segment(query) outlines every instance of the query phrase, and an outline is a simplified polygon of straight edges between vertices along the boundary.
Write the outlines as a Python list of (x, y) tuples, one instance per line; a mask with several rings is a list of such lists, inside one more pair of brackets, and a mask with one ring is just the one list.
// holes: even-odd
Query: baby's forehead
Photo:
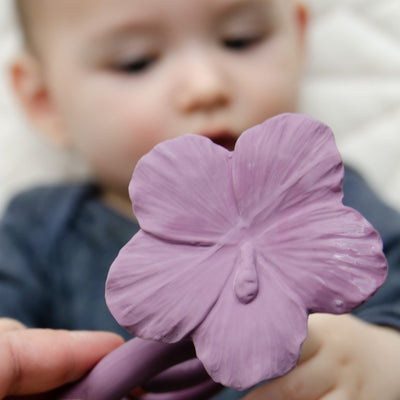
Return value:
[[(76, 17), (83, 16), (88, 13), (92, 15), (101, 9), (106, 7), (115, 8), (125, 8), (130, 10), (139, 11), (143, 8), (152, 9), (162, 9), (165, 4), (165, 0), (55, 0), (15, 0), (17, 12), (26, 23), (32, 23), (37, 19), (41, 19), (41, 23), (50, 22), (55, 19), (63, 17)], [(244, 5), (250, 3), (257, 3), (272, 4), (276, 3), (289, 4), (295, 0), (258, 0), (203, 0), (200, 6), (205, 8), (210, 7), (227, 7), (237, 5)], [(185, 4), (196, 3), (199, 0), (185, 0)], [(178, 6), (176, 1), (171, 3), (171, 7)]]
[[(94, 23), (99, 27), (112, 23), (113, 18), (117, 19), (119, 15), (127, 13), (126, 17), (132, 14), (140, 14), (146, 10), (162, 14), (162, 10), (165, 10), (166, 5), (165, 0), (55, 0), (15, 0), (23, 31), (27, 43), (34, 43), (40, 47), (43, 41), (57, 30), (65, 29), (74, 30), (85, 29), (85, 26)], [(202, 9), (213, 8), (220, 9), (255, 3), (273, 6), (279, 4), (279, 8), (294, 2), (294, 0), (262, 0), (202, 0), (201, 5)], [(186, 9), (189, 9), (192, 2), (198, 8), (199, 7), (198, 0), (175, 0), (167, 2), (170, 9), (184, 5)]]
[(26, 43), (30, 46), (34, 44), (37, 45), (38, 37), (38, 32), (45, 27), (47, 22), (57, 19), (58, 15), (57, 8), (54, 3), (61, 4), (63, 0), (52, 1), (46, 0), (14, 0), (17, 17)]
[(95, 13), (96, 7), (96, 1), (92, 0), (34, 0), (14, 0), (18, 20), (27, 44), (40, 46), (44, 36), (49, 35), (49, 30), (59, 27), (67, 26), (71, 27), (80, 17), (83, 18), (85, 12)]

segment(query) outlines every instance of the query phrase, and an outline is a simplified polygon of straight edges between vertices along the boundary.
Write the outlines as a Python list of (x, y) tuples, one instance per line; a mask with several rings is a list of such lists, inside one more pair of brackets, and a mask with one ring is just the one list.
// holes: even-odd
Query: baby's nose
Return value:
[(178, 78), (180, 82), (176, 96), (178, 106), (182, 112), (211, 111), (226, 106), (230, 101), (230, 97), (228, 81), (226, 74), (224, 74), (223, 68), (219, 66), (217, 61), (210, 58), (208, 59), (197, 57), (183, 67), (182, 73)]

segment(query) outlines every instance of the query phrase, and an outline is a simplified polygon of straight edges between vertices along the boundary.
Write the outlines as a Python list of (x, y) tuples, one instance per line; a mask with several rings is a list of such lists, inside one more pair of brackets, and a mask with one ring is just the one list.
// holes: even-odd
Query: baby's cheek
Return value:
[[(166, 127), (156, 121), (151, 121), (150, 119), (139, 123), (132, 124), (132, 126), (127, 134), (127, 138), (126, 142), (129, 147), (140, 157), (150, 151), (154, 146), (167, 138), (166, 133), (165, 135)], [(153, 119), (157, 117), (153, 117)]]

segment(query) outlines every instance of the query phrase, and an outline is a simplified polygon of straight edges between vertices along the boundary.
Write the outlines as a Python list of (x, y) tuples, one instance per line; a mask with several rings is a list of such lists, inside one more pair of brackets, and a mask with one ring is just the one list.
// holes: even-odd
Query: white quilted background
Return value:
[(311, 16), (311, 25), (309, 33), (309, 55), (307, 63), (301, 110), (323, 121), (332, 127), (336, 135), (338, 145), (344, 159), (359, 169), (375, 189), (392, 205), (400, 209), (400, 7), (400, 0), (308, 0)]
[[(305, 77), (300, 110), (322, 120), (333, 128), (344, 159), (360, 169), (375, 189), (390, 203), (400, 209), (400, 24), (400, 0), (306, 0), (310, 15), (310, 27), (308, 37), (308, 56), (305, 68)], [(0, 213), (10, 195), (21, 188), (41, 182), (53, 181), (83, 175), (84, 168), (68, 155), (59, 153), (27, 128), (10, 93), (6, 72), (9, 61), (15, 53), (18, 41), (10, 9), (10, 0), (1, 0), (0, 5), (0, 179)]]

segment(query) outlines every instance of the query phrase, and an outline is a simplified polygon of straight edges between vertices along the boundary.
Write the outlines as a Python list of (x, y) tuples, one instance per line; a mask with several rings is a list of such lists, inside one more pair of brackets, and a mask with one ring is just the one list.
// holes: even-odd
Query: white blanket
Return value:
[[(400, 0), (306, 0), (310, 13), (310, 28), (308, 36), (308, 55), (305, 67), (306, 76), (302, 92), (300, 110), (330, 125), (334, 131), (344, 160), (357, 167), (384, 199), (400, 209), (400, 25)], [(18, 41), (14, 23), (10, 13), (10, 0), (0, 0), (0, 66), (1, 70), (0, 91), (0, 210), (15, 191), (27, 186), (82, 175), (85, 169), (82, 165), (70, 161), (70, 155), (63, 154), (52, 148), (29, 129), (20, 114), (11, 93), (6, 73), (10, 58), (15, 54)]]

